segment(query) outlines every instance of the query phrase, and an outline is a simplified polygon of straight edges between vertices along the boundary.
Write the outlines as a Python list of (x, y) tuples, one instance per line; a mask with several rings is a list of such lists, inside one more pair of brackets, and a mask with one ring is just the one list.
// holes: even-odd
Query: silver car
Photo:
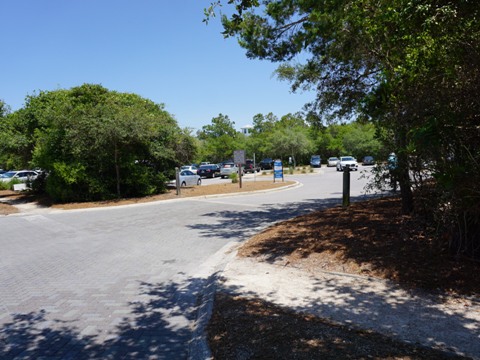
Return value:
[(239, 173), (239, 170), (235, 163), (224, 163), (221, 168), (220, 171), (220, 175), (222, 179), (228, 177), (233, 173)]
[(38, 172), (31, 170), (21, 170), (19, 171), (9, 171), (4, 173), (0, 175), (0, 181), (4, 182), (17, 181), (26, 183), (26, 182), (35, 180), (38, 176)]
[(330, 157), (329, 159), (328, 157), (327, 164), (328, 162), (327, 166), (330, 167), (335, 167), (337, 164), (339, 160), (337, 157)]
[(199, 175), (197, 175), (197, 173), (190, 170), (182, 170), (179, 175), (180, 182), (180, 186), (183, 187), (190, 186), (201, 185), (201, 179)]

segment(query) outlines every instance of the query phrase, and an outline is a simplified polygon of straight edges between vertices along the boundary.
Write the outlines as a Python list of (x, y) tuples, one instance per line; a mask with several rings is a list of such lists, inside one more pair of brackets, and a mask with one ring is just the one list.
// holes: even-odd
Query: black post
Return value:
[(345, 208), (349, 206), (350, 204), (350, 168), (346, 165), (343, 170), (343, 207)]

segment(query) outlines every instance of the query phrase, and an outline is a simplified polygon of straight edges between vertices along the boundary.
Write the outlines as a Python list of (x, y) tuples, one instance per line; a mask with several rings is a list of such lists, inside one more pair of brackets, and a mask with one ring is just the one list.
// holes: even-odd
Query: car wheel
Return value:
[(181, 187), (186, 187), (186, 182), (185, 181), (181, 183)]
[(201, 179), (198, 179), (197, 181), (197, 185), (201, 185)]

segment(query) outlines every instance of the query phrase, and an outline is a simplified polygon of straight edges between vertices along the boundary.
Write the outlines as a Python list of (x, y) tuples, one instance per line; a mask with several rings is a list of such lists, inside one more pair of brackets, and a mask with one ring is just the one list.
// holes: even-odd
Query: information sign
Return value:
[(245, 164), (245, 150), (235, 150), (234, 153), (234, 163), (237, 164)]
[(276, 179), (282, 179), (282, 182), (284, 178), (283, 175), (283, 168), (282, 161), (277, 159), (277, 160), (274, 161), (274, 183)]

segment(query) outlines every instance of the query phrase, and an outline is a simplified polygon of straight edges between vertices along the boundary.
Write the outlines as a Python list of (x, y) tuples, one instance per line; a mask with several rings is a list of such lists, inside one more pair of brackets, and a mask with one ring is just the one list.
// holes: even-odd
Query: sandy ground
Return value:
[(166, 193), (140, 198), (135, 198), (93, 202), (58, 204), (51, 204), (43, 199), (39, 199), (26, 193), (21, 193), (10, 191), (0, 191), (0, 215), (7, 215), (22, 212), (27, 212), (40, 209), (46, 210), (49, 209), (66, 210), (115, 206), (133, 204), (182, 198), (204, 196), (210, 196), (257, 191), (266, 191), (282, 187), (295, 185), (295, 181), (275, 182), (264, 178), (257, 181), (243, 181), (241, 189), (239, 183), (226, 182), (221, 184), (209, 185), (181, 188), (179, 195), (175, 189), (169, 189)]

